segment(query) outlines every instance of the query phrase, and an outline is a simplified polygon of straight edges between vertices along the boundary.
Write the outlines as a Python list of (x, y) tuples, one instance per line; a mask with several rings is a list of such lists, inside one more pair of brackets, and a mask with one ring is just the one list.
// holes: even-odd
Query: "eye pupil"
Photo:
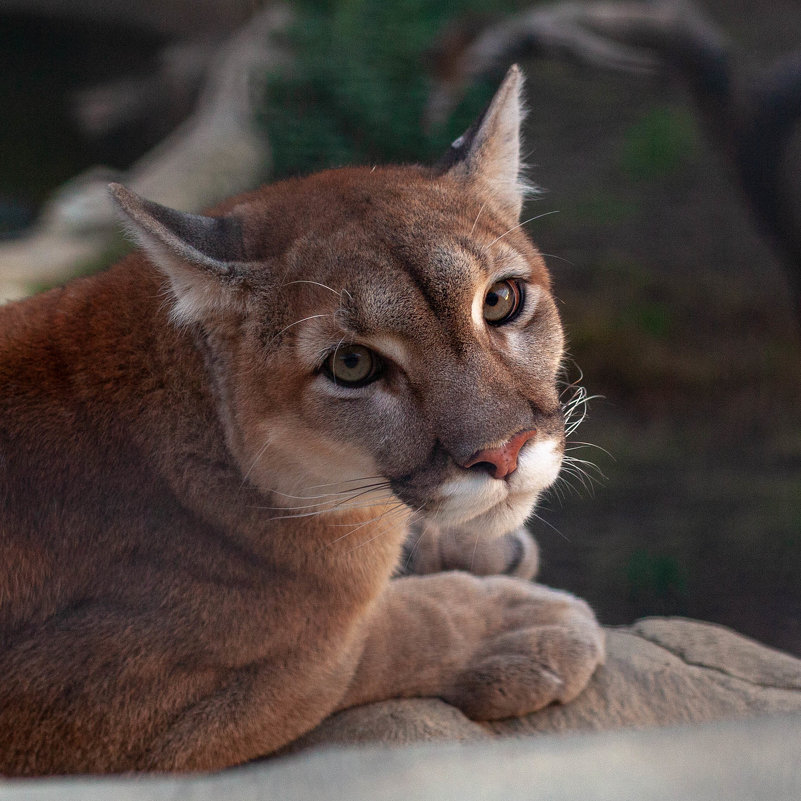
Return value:
[(365, 385), (377, 379), (381, 373), (382, 364), (380, 358), (372, 351), (361, 345), (339, 346), (326, 360), (323, 365), (323, 372), (330, 380), (339, 385), (350, 387), (356, 387)]
[(491, 325), (500, 325), (510, 321), (518, 314), (522, 304), (522, 291), (520, 281), (515, 279), (507, 279), (495, 283), (490, 287), (485, 297), (483, 313), (484, 319)]

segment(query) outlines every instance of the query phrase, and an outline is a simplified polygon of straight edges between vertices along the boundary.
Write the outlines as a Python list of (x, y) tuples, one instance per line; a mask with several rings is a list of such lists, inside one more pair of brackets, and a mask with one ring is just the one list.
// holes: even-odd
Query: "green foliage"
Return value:
[(469, 12), (505, 11), (520, 4), (510, 0), (454, 0), (446, 4), (436, 0), (306, 0), (297, 6), (297, 21), (290, 35), (298, 59), (289, 74), (271, 80), (265, 122), (273, 149), (274, 173), (279, 177), (350, 163), (433, 161), (445, 151), (449, 142), (463, 131), (490, 96), (493, 86), (478, 86), (471, 90), (444, 130), (424, 133), (421, 119), (428, 88), (426, 73), (426, 54), (444, 24)]
[(633, 180), (652, 180), (664, 178), (679, 172), (686, 164), (690, 163), (698, 149), (698, 139), (694, 120), (689, 110), (675, 107), (658, 107), (650, 110), (627, 131), (622, 154), (622, 167)]
[(686, 572), (676, 558), (662, 554), (656, 554), (646, 550), (637, 550), (630, 558), (626, 567), (626, 575), (630, 602), (664, 614), (681, 612), (685, 606), (688, 590), (688, 585)]
[(595, 194), (581, 198), (577, 200), (571, 213), (572, 217), (580, 220), (585, 224), (601, 225), (605, 226), (619, 224), (626, 222), (635, 216), (638, 209), (635, 203), (612, 193), (607, 192), (603, 194)]
[(646, 301), (628, 308), (623, 316), (639, 330), (656, 339), (666, 339), (671, 330), (673, 321), (671, 309), (665, 303)]

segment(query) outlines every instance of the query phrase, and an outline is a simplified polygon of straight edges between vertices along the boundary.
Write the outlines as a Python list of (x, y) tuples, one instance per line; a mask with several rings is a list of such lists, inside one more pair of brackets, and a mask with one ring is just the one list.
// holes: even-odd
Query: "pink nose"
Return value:
[(496, 479), (503, 479), (515, 471), (517, 467), (517, 457), (523, 445), (537, 434), (536, 428), (522, 431), (514, 435), (501, 447), (486, 449), (476, 452), (462, 467), (469, 468), (476, 465), (486, 465), (491, 476)]

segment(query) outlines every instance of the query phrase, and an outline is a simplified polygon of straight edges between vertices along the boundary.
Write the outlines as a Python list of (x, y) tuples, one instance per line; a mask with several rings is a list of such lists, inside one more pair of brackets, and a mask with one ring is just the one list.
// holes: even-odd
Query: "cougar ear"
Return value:
[(248, 270), (244, 254), (241, 220), (235, 216), (211, 217), (178, 211), (145, 199), (120, 184), (111, 183), (108, 188), (125, 217), (128, 231), (154, 263), (169, 278), (176, 302), (172, 312), (174, 320), (185, 323), (204, 318), (210, 312), (228, 310), (241, 302), (242, 290)]
[(463, 175), (469, 180), (477, 182), (485, 191), (489, 191), (502, 211), (519, 218), (527, 186), (521, 178), (521, 142), (520, 129), (524, 113), (522, 99), (523, 73), (517, 65), (513, 65), (509, 70), (487, 109), (465, 133), (454, 141), (441, 164), (445, 171), (458, 175)]

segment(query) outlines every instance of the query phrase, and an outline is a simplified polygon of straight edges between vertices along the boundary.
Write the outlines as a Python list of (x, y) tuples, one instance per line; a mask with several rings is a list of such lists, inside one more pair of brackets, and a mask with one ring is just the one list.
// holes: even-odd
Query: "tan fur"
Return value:
[[(118, 187), (115, 193), (145, 251), (98, 275), (0, 310), (0, 772), (10, 775), (141, 770), (208, 770), (238, 764), (278, 749), (340, 707), (396, 696), (439, 695), (480, 719), (520, 714), (578, 694), (603, 655), (602, 636), (588, 607), (570, 596), (507, 577), (482, 579), (456, 572), (394, 579), (410, 518), (468, 533), (497, 535), (518, 528), (558, 469), (565, 434), (555, 382), (563, 339), (543, 260), (517, 224), (519, 73), (513, 69), (473, 137), (440, 168), (341, 169), (275, 185), (226, 202), (207, 218), (163, 210)], [(384, 350), (387, 370), (380, 380), (355, 391), (334, 384), (318, 369), (326, 352), (351, 341)], [(474, 299), (506, 273), (525, 280), (529, 301), (519, 319), (503, 328), (475, 325)], [(465, 464), (473, 455), (536, 427), (538, 434), (521, 450), (516, 471), (501, 481)]]
[(529, 579), (535, 578), (539, 568), (539, 550), (536, 542), (527, 529), (523, 527), (491, 540), (483, 537), (478, 533), (468, 537), (458, 530), (444, 531), (429, 521), (415, 521), (410, 528), (410, 535), (407, 539), (399, 568), (399, 574), (428, 574), (450, 570), (464, 570), (479, 576), (506, 575)]

